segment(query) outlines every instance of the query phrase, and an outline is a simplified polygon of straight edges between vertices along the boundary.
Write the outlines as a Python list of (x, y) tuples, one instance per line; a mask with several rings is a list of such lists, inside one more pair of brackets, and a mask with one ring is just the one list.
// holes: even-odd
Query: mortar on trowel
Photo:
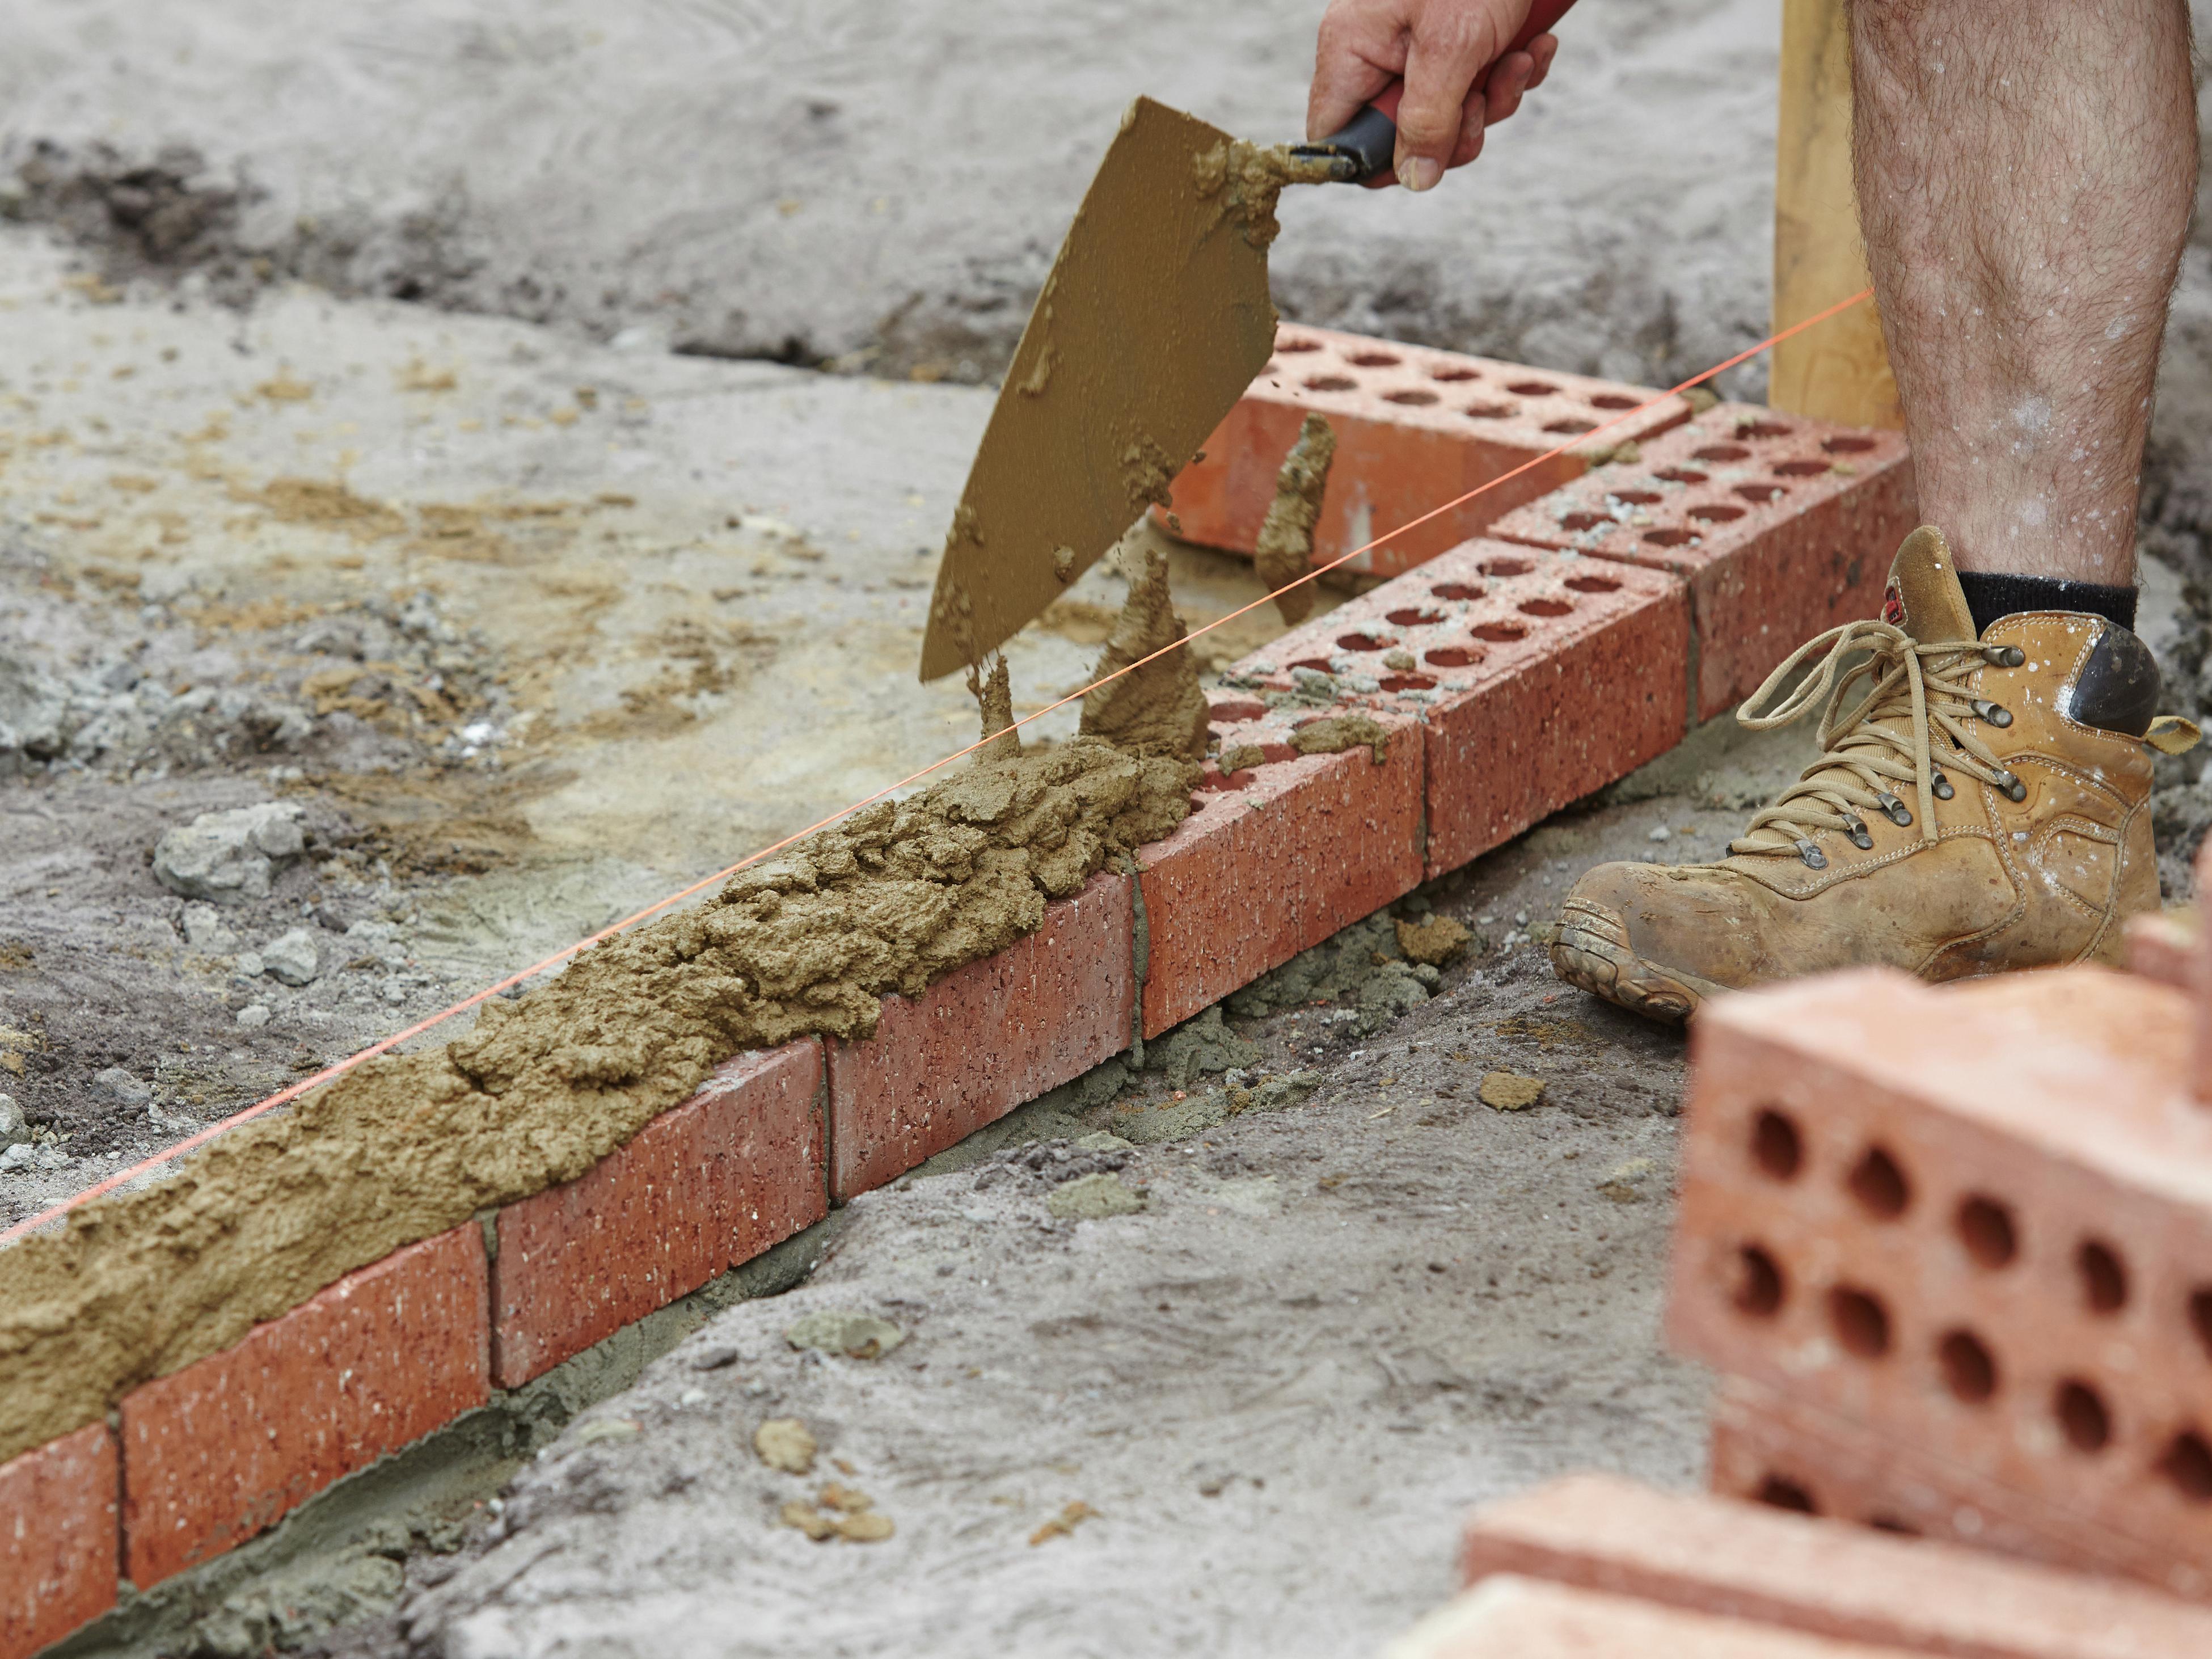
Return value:
[[(1273, 351), (1278, 319), (1268, 294), (1267, 249), (1280, 229), (1273, 210), (1288, 183), (1366, 183), (1390, 173), (1401, 85), (1395, 83), (1335, 136), (1311, 143), (1263, 149), (1145, 97), (1132, 104), (1063, 241), (1014, 355), (948, 532), (919, 665), (923, 681), (984, 663), (985, 656), (1046, 609), (1152, 506), (1168, 501), (1170, 483), (1264, 367)], [(1507, 52), (1521, 49), (1554, 23), (1573, 0), (1540, 0)]]

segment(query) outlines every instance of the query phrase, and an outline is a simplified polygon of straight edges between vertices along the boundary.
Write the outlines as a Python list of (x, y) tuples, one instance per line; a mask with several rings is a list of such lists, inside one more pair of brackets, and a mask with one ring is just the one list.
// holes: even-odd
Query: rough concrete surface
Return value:
[[(957, 680), (913, 684), (935, 556), (991, 403), (987, 382), (1007, 359), (1073, 204), (1130, 97), (1143, 91), (1255, 140), (1297, 132), (1317, 4), (753, 4), (750, 0), (408, 0), (380, 8), (0, 4), (0, 1225), (973, 739), (977, 713)], [(1801, 760), (1802, 732), (1753, 741), (1718, 723), (1641, 774), (1304, 957), (1176, 1033), (1019, 1111), (798, 1242), (792, 1268), (629, 1384), (650, 1350), (726, 1301), (720, 1293), (578, 1366), (558, 1400), (362, 1485), (88, 1632), (74, 1650), (242, 1654), (307, 1642), (362, 1653), (1177, 1651), (1371, 1651), (1446, 1594), (1456, 1517), (1480, 1497), (1589, 1463), (1686, 1482), (1698, 1464), (1702, 1384), (1659, 1351), (1656, 1321), (1681, 1076), (1680, 1041), (1559, 988), (1541, 960), (1552, 902), (1601, 857), (1707, 858)], [(1583, 0), (1553, 78), (1468, 173), (1430, 196), (1292, 189), (1272, 261), (1285, 316), (1662, 385), (1765, 332), (1776, 11), (1760, 0)], [(2212, 707), (2211, 260), (2200, 228), (2171, 328), (2146, 526), (2146, 624), (2178, 713)], [(1081, 685), (1121, 611), (1136, 550), (1092, 569), (1007, 652), (1018, 714)], [(2157, 826), (2170, 896), (2212, 811), (2203, 756), (2161, 763)], [(1176, 609), (1195, 623), (1258, 596), (1247, 567), (1171, 550)], [(872, 1361), (790, 1346), (787, 1328), (817, 1311), (872, 1314), (902, 1337)], [(789, 1417), (817, 1441), (811, 1475), (769, 1470), (753, 1436)], [(1265, 610), (1197, 644), (1216, 667), (1279, 629)], [(1073, 733), (1072, 706), (1025, 735)], [(1473, 936), (1452, 958), (1436, 916)]]

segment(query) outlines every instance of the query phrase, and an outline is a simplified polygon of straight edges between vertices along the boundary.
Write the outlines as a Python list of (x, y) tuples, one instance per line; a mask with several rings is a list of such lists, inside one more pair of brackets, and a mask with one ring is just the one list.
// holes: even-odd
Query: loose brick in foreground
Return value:
[(106, 1423), (95, 1423), (0, 1464), (0, 1659), (24, 1659), (113, 1607), (117, 1598), (118, 1565), (118, 1465), (114, 1437)]
[(817, 1221), (827, 1212), (823, 1044), (811, 1038), (728, 1060), (689, 1099), (662, 1115), (580, 1178), (506, 1207), (497, 1219), (498, 1251), (493, 1267), (495, 1380), (499, 1387), (514, 1388)]
[(229, 1348), (132, 1391), (121, 1404), (125, 1566), (129, 1577), (143, 1589), (230, 1547), (270, 1525), (331, 1482), (428, 1433), (488, 1399), (488, 1293), (482, 1230), (473, 1222), (404, 1249), (349, 1274)]
[(2212, 1589), (2212, 1574), (2170, 1547), (2135, 1540), (2033, 1495), (2008, 1490), (1955, 1462), (1828, 1413), (1764, 1384), (1726, 1376), (1717, 1393), (1711, 1425), (1710, 1480), (1713, 1491), (1725, 1497), (1863, 1525), (1886, 1534), (1969, 1547), (2078, 1574), (2132, 1579), (2159, 1590), (2202, 1601)]
[[(1148, 1038), (1192, 1016), (1297, 954), (1407, 892), (1421, 880), (1420, 834), (1424, 761), (1418, 728), (1395, 716), (1383, 763), (1377, 764), (1369, 747), (1270, 760), (1231, 775), (1194, 797), (1192, 814), (1171, 836), (1138, 852), (1147, 945), (1142, 1026)], [(1244, 735), (1231, 714), (1263, 715), (1260, 703), (1217, 705), (1217, 722), (1232, 749)]]
[(1715, 1617), (1526, 1578), (1504, 1576), (1492, 1577), (1436, 1613), (1385, 1651), (1384, 1659), (1880, 1659), (1903, 1650), (1838, 1641), (1735, 1619)]
[(2212, 1654), (2212, 1612), (2108, 1580), (2027, 1565), (1981, 1553), (1786, 1512), (1768, 1504), (1662, 1492), (1614, 1476), (1582, 1474), (1483, 1508), (1469, 1524), (1462, 1559), (1468, 1584), (1496, 1573), (1518, 1574), (1705, 1613), (1747, 1619), (1831, 1638), (1979, 1659), (2163, 1659), (2177, 1654)]
[(1431, 877), (1457, 867), (1673, 746), (1686, 731), (1688, 613), (1681, 582), (1662, 573), (1476, 538), (1291, 632), (1236, 666), (1231, 675), (1263, 690), (1290, 691), (1299, 667), (1335, 674), (1341, 699), (1385, 717), (1419, 720), (1426, 748), (1425, 872)]
[(1692, 1023), (1693, 1083), (1668, 1316), (1669, 1335), (1685, 1351), (2148, 1547), (2212, 1564), (2212, 1114), (2188, 1096), (2194, 1012), (2186, 995), (2133, 975), (2075, 967), (1931, 988), (1887, 969), (1836, 975), (1722, 1000)]
[(1043, 927), (997, 954), (952, 971), (915, 1000), (887, 996), (874, 1037), (831, 1045), (829, 1060), (833, 1194), (840, 1201), (891, 1180), (1027, 1101), (1128, 1048), (1133, 1039), (1135, 992), (1133, 898), (1127, 877), (1102, 871), (1075, 896), (1047, 906)]
[[(1171, 507), (1162, 513), (1184, 538), (1250, 555), (1274, 492), (1278, 471), (1307, 412), (1323, 414), (1335, 428), (1337, 446), (1314, 546), (1316, 562), (1329, 562), (1662, 394), (1655, 391), (1326, 330), (1287, 325), (1279, 331), (1275, 356), (1191, 465), (1175, 478)], [(1583, 474), (1588, 456), (1569, 450), (1358, 558), (1347, 568), (1395, 575), (1480, 532), (1497, 517)], [(1657, 406), (1607, 430), (1585, 448), (1649, 439), (1689, 417), (1682, 399), (1664, 397)]]
[(1878, 616), (1887, 570), (1896, 547), (1917, 520), (1912, 463), (1901, 434), (1837, 426), (1745, 405), (1722, 404), (1645, 447), (1639, 462), (1607, 465), (1496, 521), (1489, 532), (1498, 538), (1620, 561), (1680, 575), (1688, 583), (1696, 629), (1698, 720), (1724, 713), (1749, 696), (1773, 667), (1803, 641), (1841, 623)]

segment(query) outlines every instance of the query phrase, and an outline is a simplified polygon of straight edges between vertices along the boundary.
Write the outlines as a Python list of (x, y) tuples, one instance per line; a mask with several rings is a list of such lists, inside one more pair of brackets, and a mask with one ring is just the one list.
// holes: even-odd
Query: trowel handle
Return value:
[[(1340, 131), (1326, 138), (1292, 147), (1292, 155), (1303, 159), (1326, 159), (1331, 163), (1333, 178), (1338, 182), (1361, 183), (1391, 172), (1395, 165), (1396, 116), (1405, 86), (1401, 79), (1386, 87)], [(1507, 53), (1523, 50), (1537, 37), (1550, 31), (1575, 0), (1536, 0), (1521, 32), (1506, 49)], [(1479, 90), (1486, 86), (1489, 72), (1487, 67), (1476, 79), (1469, 90)]]

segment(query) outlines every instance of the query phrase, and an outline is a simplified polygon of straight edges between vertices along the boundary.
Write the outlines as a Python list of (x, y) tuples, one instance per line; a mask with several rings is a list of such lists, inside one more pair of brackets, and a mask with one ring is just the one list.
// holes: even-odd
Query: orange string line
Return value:
[[(554, 968), (641, 922), (977, 751), (998, 738), (1057, 711), (1182, 646), (1178, 641), (1016, 720), (1011, 726), (968, 745), (526, 968), (429, 1017), (263, 1099), (0, 1233), (0, 1247), (61, 1218), (98, 1196), (132, 1182), (231, 1129), (252, 1121), (494, 997)], [(1441, 516), (1741, 363), (1873, 296), (1871, 286), (1780, 331), (1641, 404), (1389, 531), (1238, 609), (1188, 631), (1188, 639), (1214, 630)]]

